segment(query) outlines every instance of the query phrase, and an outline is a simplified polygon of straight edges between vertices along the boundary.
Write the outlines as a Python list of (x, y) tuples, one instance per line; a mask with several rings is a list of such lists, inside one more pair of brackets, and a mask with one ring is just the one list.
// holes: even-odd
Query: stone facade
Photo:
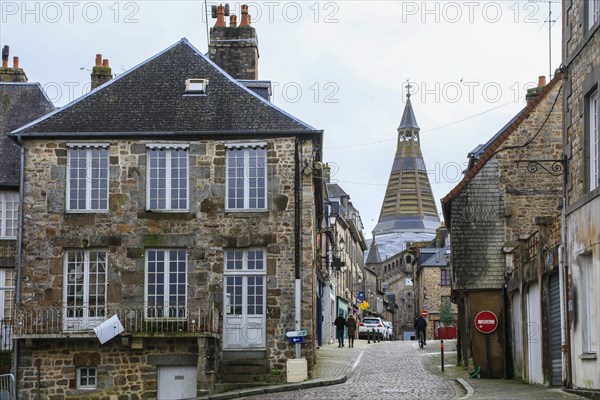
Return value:
[[(113, 140), (108, 143), (110, 152), (109, 213), (66, 214), (67, 140), (31, 140), (26, 143), (26, 189), (22, 310), (60, 308), (63, 302), (64, 252), (69, 249), (107, 249), (109, 254), (107, 303), (130, 307), (144, 306), (144, 250), (151, 248), (182, 248), (188, 253), (188, 309), (219, 309), (218, 319), (222, 324), (224, 249), (257, 247), (265, 249), (267, 254), (266, 329), (266, 347), (264, 351), (269, 373), (282, 377), (286, 360), (294, 357), (293, 347), (284, 338), (285, 332), (294, 326), (294, 292), (295, 226), (292, 222), (296, 208), (294, 192), (300, 190), (302, 206), (302, 248), (300, 257), (303, 288), (302, 327), (310, 332), (301, 351), (311, 367), (314, 361), (314, 310), (312, 302), (315, 285), (314, 252), (316, 203), (312, 177), (301, 174), (302, 189), (295, 188), (294, 156), (297, 140), (291, 137), (266, 140), (268, 175), (268, 197), (267, 212), (225, 212), (225, 140), (186, 140), (189, 147), (190, 210), (183, 213), (159, 213), (146, 211), (147, 146), (151, 141)], [(64, 398), (72, 393), (73, 370), (79, 351), (93, 353), (100, 360), (98, 388), (94, 395), (106, 395), (122, 388), (130, 395), (145, 393), (143, 398), (152, 398), (156, 385), (155, 380), (141, 379), (148, 374), (156, 374), (156, 366), (146, 361), (149, 356), (163, 357), (173, 352), (183, 352), (197, 358), (199, 393), (211, 390), (210, 384), (219, 383), (218, 366), (206, 371), (199, 355), (210, 350), (205, 340), (175, 337), (162, 340), (142, 338), (145, 353), (115, 344), (101, 346), (95, 341), (63, 338), (59, 341), (33, 339), (29, 355), (19, 360), (19, 380), (36, 375), (35, 365), (30, 358), (43, 360), (53, 351), (60, 355), (60, 361), (44, 361), (43, 381), (65, 382), (54, 387), (42, 386), (42, 397)], [(222, 353), (222, 325), (211, 326), (215, 340), (209, 343)], [(37, 395), (32, 385), (21, 389), (21, 399), (32, 399)], [(314, 154), (315, 142), (305, 141), (299, 150), (304, 154)], [(118, 367), (109, 362), (114, 358), (128, 360)]]
[[(592, 182), (591, 176), (593, 155), (592, 132), (595, 121), (595, 139), (598, 144), (598, 128), (600, 121), (600, 113), (592, 108), (591, 101), (594, 93), (598, 93), (600, 82), (600, 19), (593, 21), (592, 1), (563, 1), (563, 64), (565, 68), (564, 140), (568, 169), (566, 193), (565, 230), (561, 276), (565, 289), (560, 296), (568, 305), (563, 319), (568, 340), (564, 342), (567, 354), (564, 378), (566, 386), (584, 390), (600, 390), (600, 363), (598, 357), (600, 346), (598, 339), (600, 328), (600, 251), (600, 181)], [(596, 152), (596, 164), (599, 158)]]
[[(507, 362), (503, 358), (512, 346), (505, 341), (509, 321), (501, 321), (510, 306), (504, 294), (504, 287), (512, 271), (506, 267), (513, 262), (513, 255), (506, 255), (519, 245), (518, 240), (528, 238), (540, 229), (539, 222), (554, 218), (560, 213), (562, 186), (562, 76), (559, 72), (546, 86), (541, 78), (539, 88), (529, 93), (528, 105), (504, 128), (484, 145), (473, 151), (465, 178), (442, 201), (445, 217), (450, 231), (453, 298), (459, 308), (459, 359), (466, 365), (471, 362), (481, 367), (482, 377), (504, 377), (513, 375), (511, 354)], [(541, 296), (535, 287), (549, 284), (547, 276), (555, 271), (551, 268), (535, 274), (527, 281), (522, 274), (515, 278), (519, 283), (512, 286), (520, 295), (531, 290), (532, 295), (536, 293), (537, 309), (525, 310), (525, 302), (519, 303), (519, 315), (525, 318), (532, 312), (531, 318), (541, 315), (545, 297)], [(483, 303), (491, 305), (499, 321), (497, 329), (489, 335), (493, 344), (488, 354), (484, 336), (475, 329), (473, 318), (479, 311), (486, 310)], [(546, 359), (539, 362), (540, 377), (543, 369), (550, 376), (552, 360)], [(539, 340), (548, 340), (540, 322), (536, 324), (538, 331), (545, 336)], [(513, 332), (513, 336), (522, 341), (525, 336)], [(532, 353), (533, 357), (542, 357), (540, 351)], [(530, 163), (531, 160), (545, 160), (540, 163)], [(495, 299), (494, 304), (484, 300), (491, 298)], [(524, 329), (522, 324), (516, 329)], [(526, 348), (526, 343), (518, 343)]]

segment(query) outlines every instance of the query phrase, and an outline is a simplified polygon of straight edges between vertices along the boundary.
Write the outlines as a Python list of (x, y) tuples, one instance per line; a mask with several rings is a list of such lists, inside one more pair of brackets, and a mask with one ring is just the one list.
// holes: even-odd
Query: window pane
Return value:
[(108, 149), (104, 148), (93, 148), (70, 148), (68, 154), (68, 159), (69, 177), (67, 191), (69, 198), (68, 206), (70, 210), (106, 210), (108, 207), (108, 185), (109, 173), (108, 175), (109, 162)]

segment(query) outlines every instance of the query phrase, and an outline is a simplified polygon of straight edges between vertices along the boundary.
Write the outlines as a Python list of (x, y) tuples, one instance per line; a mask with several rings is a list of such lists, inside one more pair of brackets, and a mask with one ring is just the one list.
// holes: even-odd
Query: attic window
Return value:
[(206, 91), (208, 83), (208, 79), (193, 78), (191, 79), (187, 79), (186, 82), (186, 91), (185, 89), (186, 94), (206, 94)]

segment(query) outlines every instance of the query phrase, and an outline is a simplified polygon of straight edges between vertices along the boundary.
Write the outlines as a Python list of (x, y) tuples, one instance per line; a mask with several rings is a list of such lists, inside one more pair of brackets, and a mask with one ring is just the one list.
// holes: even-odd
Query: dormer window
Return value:
[(186, 85), (185, 94), (206, 94), (207, 87), (208, 83), (208, 79), (196, 78), (186, 79)]

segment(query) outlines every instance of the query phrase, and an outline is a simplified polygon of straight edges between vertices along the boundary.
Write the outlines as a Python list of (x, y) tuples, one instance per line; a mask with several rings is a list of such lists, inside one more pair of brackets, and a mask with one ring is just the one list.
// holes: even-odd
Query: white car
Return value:
[[(377, 335), (379, 340), (385, 340), (386, 336), (387, 329), (382, 319), (378, 317), (365, 317), (359, 324), (359, 329), (358, 333), (360, 338), (368, 338), (373, 332)], [(370, 338), (374, 339), (373, 337)]]

